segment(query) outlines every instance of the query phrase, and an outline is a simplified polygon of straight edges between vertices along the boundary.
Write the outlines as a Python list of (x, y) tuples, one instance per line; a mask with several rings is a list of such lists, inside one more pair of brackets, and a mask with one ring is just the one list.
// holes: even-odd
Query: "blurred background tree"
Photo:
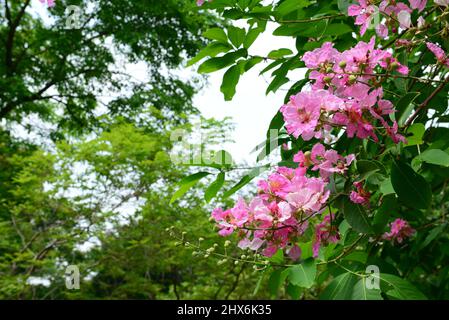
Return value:
[[(176, 183), (189, 168), (173, 166), (169, 154), (173, 146), (170, 137), (171, 130), (180, 127), (191, 131), (192, 121), (200, 119), (191, 98), (201, 86), (202, 80), (180, 76), (179, 66), (195, 55), (204, 44), (201, 31), (217, 21), (205, 14), (197, 15), (194, 2), (189, 0), (143, 1), (104, 0), (96, 1), (57, 1), (44, 18), (36, 12), (36, 4), (28, 0), (1, 0), (0, 17), (0, 121), (0, 298), (17, 299), (62, 299), (67, 298), (90, 299), (136, 299), (267, 298), (262, 289), (255, 296), (250, 288), (255, 288), (258, 280), (250, 266), (228, 262), (217, 266), (217, 260), (200, 258), (171, 238), (166, 229), (174, 226), (196, 242), (202, 236), (204, 246), (223, 245), (222, 240), (211, 229), (208, 210), (199, 194), (190, 191), (187, 200), (167, 206)], [(81, 290), (68, 291), (65, 286), (64, 272), (67, 265), (79, 265), (81, 277)], [(67, 11), (69, 5), (78, 5), (82, 10), (81, 27), (77, 29), (66, 29)], [(229, 130), (228, 124), (204, 120), (210, 131)], [(129, 70), (138, 70), (143, 78), (137, 79)]]

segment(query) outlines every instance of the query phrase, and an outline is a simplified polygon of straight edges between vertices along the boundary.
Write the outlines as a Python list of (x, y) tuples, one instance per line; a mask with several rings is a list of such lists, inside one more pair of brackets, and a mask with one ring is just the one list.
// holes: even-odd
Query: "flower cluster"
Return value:
[(356, 189), (356, 191), (352, 191), (350, 194), (350, 200), (355, 203), (358, 204), (368, 205), (370, 200), (371, 195), (368, 191), (364, 189), (362, 180), (357, 182), (352, 183)]
[(412, 236), (416, 231), (410, 226), (408, 222), (402, 219), (398, 218), (390, 224), (391, 229), (383, 235), (383, 239), (390, 240), (394, 242), (396, 241), (398, 243), (402, 243), (405, 238), (408, 238)]
[[(412, 26), (411, 14), (415, 9), (419, 12), (423, 11), (427, 4), (427, 0), (410, 0), (408, 5), (403, 2), (384, 0), (377, 5), (376, 6), (375, 1), (365, 0), (359, 0), (358, 4), (349, 6), (347, 15), (356, 17), (355, 24), (361, 26), (360, 32), (362, 36), (369, 27), (374, 27), (378, 37), (387, 38), (390, 28), (395, 34), (399, 28), (408, 29)], [(422, 25), (424, 18), (419, 16), (418, 21), (418, 28)], [(435, 3), (441, 2), (441, 5), (449, 0), (435, 0)]]
[[(314, 218), (322, 213), (326, 206), (330, 193), (327, 187), (330, 174), (344, 174), (354, 159), (354, 155), (343, 157), (334, 150), (326, 150), (322, 144), (316, 144), (313, 148), (311, 153), (305, 154), (300, 152), (295, 156), (295, 160), (298, 164), (298, 168), (294, 169), (285, 167), (280, 167), (265, 180), (258, 182), (259, 194), (248, 203), (241, 198), (232, 209), (225, 210), (218, 208), (212, 212), (212, 217), (220, 228), (219, 235), (226, 236), (237, 230), (240, 237), (239, 247), (243, 249), (261, 250), (265, 256), (271, 256), (279, 249), (283, 249), (294, 260), (299, 258), (301, 251), (297, 243), (309, 226), (309, 222)], [(320, 245), (338, 241), (339, 237), (337, 229), (330, 224), (330, 216), (326, 216), (315, 228), (314, 252), (317, 256)], [(321, 177), (311, 177), (307, 175), (308, 170), (320, 172)]]
[(448, 67), (449, 67), (449, 58), (448, 56), (441, 47), (435, 44), (430, 42), (426, 42), (426, 45), (429, 50), (434, 54), (437, 59), (438, 63), (439, 63)]
[(307, 141), (313, 138), (321, 139), (330, 133), (333, 127), (345, 127), (347, 136), (351, 138), (355, 136), (361, 139), (371, 137), (374, 141), (378, 141), (375, 124), (378, 121), (395, 143), (406, 140), (397, 133), (398, 127), (395, 121), (391, 126), (388, 122), (388, 115), (394, 112), (392, 103), (383, 98), (383, 90), (375, 72), (377, 68), (390, 72), (396, 71), (402, 74), (408, 74), (408, 68), (398, 62), (388, 50), (375, 49), (375, 37), (368, 43), (361, 41), (355, 47), (341, 53), (333, 47), (332, 43), (324, 43), (322, 47), (306, 53), (302, 58), (307, 68), (311, 69), (309, 78), (314, 81), (311, 91), (299, 93), (291, 97), (289, 102), (281, 108), (288, 133)]

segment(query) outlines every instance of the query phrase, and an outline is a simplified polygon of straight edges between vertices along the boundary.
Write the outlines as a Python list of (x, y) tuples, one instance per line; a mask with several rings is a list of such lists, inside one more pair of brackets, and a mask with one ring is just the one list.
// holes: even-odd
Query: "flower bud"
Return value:
[(325, 77), (324, 77), (323, 81), (328, 84), (332, 81), (332, 77), (328, 76), (327, 76)]
[(391, 69), (394, 70), (399, 67), (399, 64), (396, 62), (394, 62), (390, 64)]
[(347, 62), (343, 60), (343, 61), (340, 62), (339, 65), (343, 70), (346, 66), (347, 64)]
[(355, 75), (350, 75), (348, 80), (349, 84), (354, 84), (356, 82), (357, 78)]

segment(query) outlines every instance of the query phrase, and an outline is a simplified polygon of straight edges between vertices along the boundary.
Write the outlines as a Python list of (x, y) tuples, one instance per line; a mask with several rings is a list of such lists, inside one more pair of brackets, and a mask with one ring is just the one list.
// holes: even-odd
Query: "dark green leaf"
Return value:
[(417, 173), (408, 165), (399, 161), (394, 161), (392, 165), (391, 176), (391, 181), (394, 189), (399, 198), (405, 205), (418, 209), (425, 209), (429, 207), (432, 197), (432, 192), (430, 186), (422, 176)]
[(366, 211), (363, 206), (354, 203), (348, 199), (345, 199), (344, 204), (344, 216), (347, 221), (352, 228), (357, 231), (363, 233), (371, 233), (372, 231), (371, 227)]
[(220, 90), (224, 95), (225, 102), (226, 101), (231, 101), (236, 92), (236, 87), (240, 78), (241, 70), (240, 66), (239, 65), (235, 65), (231, 67), (225, 72)]

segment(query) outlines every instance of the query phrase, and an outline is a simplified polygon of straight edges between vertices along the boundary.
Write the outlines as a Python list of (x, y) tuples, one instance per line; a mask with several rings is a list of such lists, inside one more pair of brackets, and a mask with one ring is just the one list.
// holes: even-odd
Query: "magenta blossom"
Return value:
[(410, 4), (410, 7), (413, 9), (418, 9), (418, 12), (421, 12), (426, 7), (427, 1), (428, 0), (409, 0)]
[(429, 50), (434, 54), (437, 59), (437, 61), (441, 64), (445, 65), (449, 67), (449, 60), (447, 55), (443, 49), (439, 46), (435, 44), (430, 42), (426, 42), (426, 45)]
[(383, 239), (390, 240), (394, 242), (401, 243), (402, 243), (404, 239), (411, 237), (416, 231), (410, 226), (408, 222), (402, 219), (398, 218), (390, 224), (390, 231), (385, 233), (383, 236)]
[(353, 154), (344, 157), (340, 155), (334, 150), (326, 150), (322, 144), (318, 143), (314, 145), (310, 154), (305, 154), (301, 151), (294, 156), (294, 161), (299, 163), (300, 167), (308, 167), (313, 164), (312, 171), (320, 171), (320, 176), (325, 179), (335, 173), (341, 174), (345, 173), (352, 162), (354, 161), (355, 157)]
[(286, 128), (289, 134), (291, 134), (297, 139), (300, 135), (306, 142), (314, 137), (320, 139), (323, 135), (324, 126), (319, 126), (320, 122), (319, 121), (322, 114), (331, 111), (338, 110), (342, 105), (342, 100), (336, 97), (324, 90), (318, 90), (311, 92), (301, 92), (296, 95), (291, 97), (289, 103), (281, 107), (280, 111), (282, 112), (286, 124)]
[(350, 194), (350, 200), (355, 203), (358, 204), (365, 204), (363, 205), (369, 204), (370, 199), (371, 195), (369, 192), (364, 189), (363, 184), (360, 180), (359, 182), (354, 182), (353, 184), (356, 189), (356, 191), (352, 191)]

